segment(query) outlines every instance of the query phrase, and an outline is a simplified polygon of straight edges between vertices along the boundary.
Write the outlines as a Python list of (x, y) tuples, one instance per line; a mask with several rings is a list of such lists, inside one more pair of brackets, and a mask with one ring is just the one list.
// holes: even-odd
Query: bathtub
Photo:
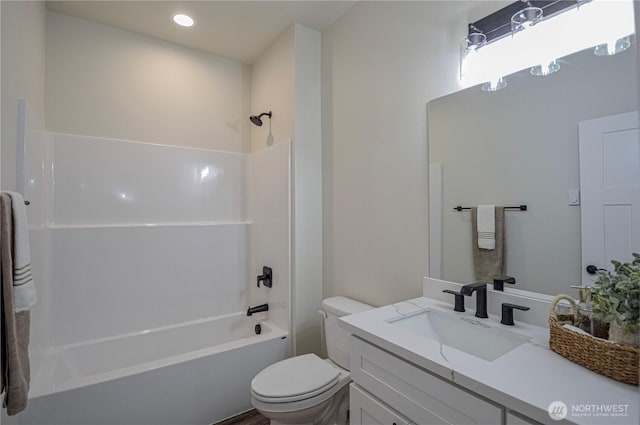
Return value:
[[(33, 355), (34, 372), (28, 406), (18, 419), (23, 424), (211, 424), (250, 409), (250, 380), (264, 368), (290, 355), (290, 342), (287, 333), (268, 321), (259, 322), (255, 317), (247, 317), (244, 312), (232, 314), (118, 336), (55, 347)], [(261, 324), (261, 334), (255, 334), (255, 326)]]

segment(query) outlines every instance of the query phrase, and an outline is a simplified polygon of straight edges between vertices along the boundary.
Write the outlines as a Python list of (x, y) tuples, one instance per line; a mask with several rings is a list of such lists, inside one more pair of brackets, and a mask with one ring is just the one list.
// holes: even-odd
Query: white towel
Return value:
[(478, 205), (477, 210), (477, 222), (478, 242), (478, 246), (480, 249), (491, 250), (495, 249), (496, 245), (495, 236), (495, 205)]
[(29, 242), (29, 229), (24, 198), (20, 193), (7, 191), (6, 193), (11, 197), (13, 225), (13, 279), (14, 311), (17, 312), (28, 311), (36, 304), (37, 300), (36, 288), (32, 278), (31, 265), (31, 258)]

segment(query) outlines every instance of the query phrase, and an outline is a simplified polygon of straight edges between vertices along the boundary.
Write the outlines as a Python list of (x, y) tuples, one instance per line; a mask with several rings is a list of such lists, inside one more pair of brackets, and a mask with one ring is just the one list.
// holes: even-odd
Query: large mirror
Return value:
[(636, 41), (634, 36), (632, 48), (613, 56), (595, 56), (591, 48), (560, 60), (561, 69), (556, 73), (542, 77), (532, 76), (528, 69), (507, 77), (508, 87), (495, 92), (483, 92), (478, 85), (432, 101), (428, 105), (430, 184), (430, 268), (432, 277), (463, 283), (474, 282), (471, 215), (469, 210), (455, 211), (456, 206), (471, 207), (481, 204), (504, 206), (527, 205), (527, 211), (505, 210), (505, 234), (506, 274), (517, 278), (516, 288), (546, 294), (569, 293), (569, 286), (582, 284), (581, 243), (581, 207), (570, 200), (580, 186), (578, 124), (582, 121), (638, 110), (638, 75)]

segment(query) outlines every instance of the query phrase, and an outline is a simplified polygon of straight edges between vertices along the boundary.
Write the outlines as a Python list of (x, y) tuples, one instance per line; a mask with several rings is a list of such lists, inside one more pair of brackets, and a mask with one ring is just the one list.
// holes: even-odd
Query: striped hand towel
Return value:
[(37, 303), (37, 297), (35, 285), (33, 281), (31, 267), (31, 258), (29, 242), (29, 229), (25, 204), (23, 196), (16, 192), (5, 192), (11, 197), (13, 225), (13, 280), (14, 312), (28, 311)]
[(491, 250), (495, 249), (496, 244), (495, 237), (495, 205), (478, 205), (477, 210), (477, 222), (478, 246), (480, 249)]
[(504, 207), (495, 207), (495, 248), (491, 250), (480, 248), (478, 242), (477, 215), (478, 211), (478, 207), (472, 207), (471, 219), (472, 229), (471, 235), (474, 270), (474, 274), (476, 281), (480, 281), (491, 282), (493, 278), (506, 274), (506, 252), (505, 239), (504, 216)]

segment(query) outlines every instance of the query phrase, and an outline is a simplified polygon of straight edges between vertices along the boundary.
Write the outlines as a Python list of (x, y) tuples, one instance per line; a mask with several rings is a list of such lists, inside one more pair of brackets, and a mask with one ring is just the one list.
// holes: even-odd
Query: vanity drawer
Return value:
[(350, 425), (410, 425), (409, 421), (373, 397), (355, 384), (350, 384)]
[(454, 425), (471, 424), (479, 424), (494, 425), (502, 423), (503, 409), (471, 394), (424, 370), (352, 335), (351, 346), (351, 371), (353, 381), (386, 404), (391, 406), (410, 420), (419, 424), (450, 424)]
[(540, 425), (539, 423), (529, 418), (526, 418), (518, 414), (515, 414), (515, 412), (507, 411), (506, 418), (506, 425)]

